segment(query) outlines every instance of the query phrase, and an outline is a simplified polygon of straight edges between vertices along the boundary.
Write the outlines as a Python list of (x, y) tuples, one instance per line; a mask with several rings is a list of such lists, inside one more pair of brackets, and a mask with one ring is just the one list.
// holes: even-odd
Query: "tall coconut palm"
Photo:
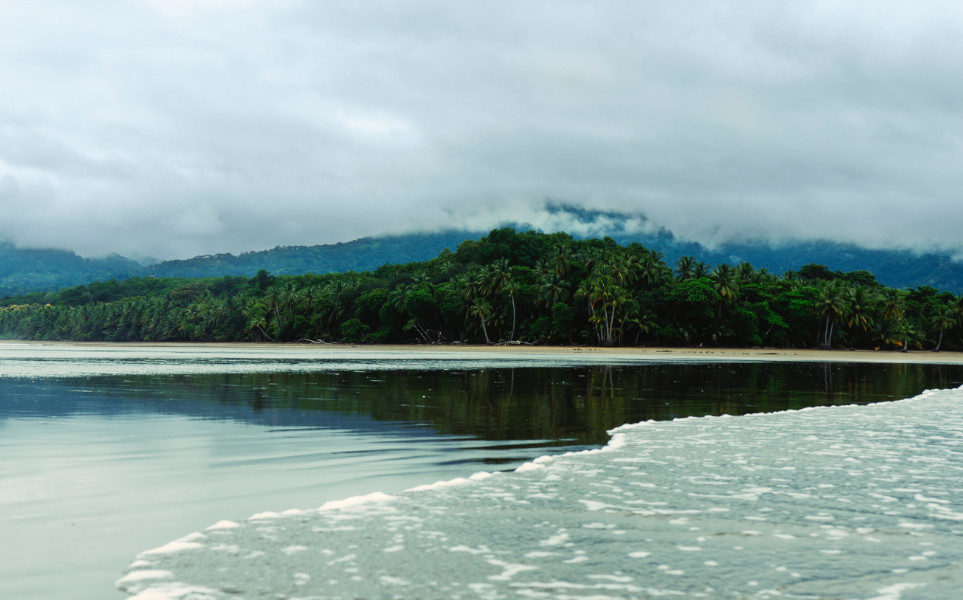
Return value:
[(243, 310), (245, 322), (245, 329), (244, 333), (251, 335), (254, 341), (260, 341), (262, 337), (271, 341), (275, 341), (266, 331), (268, 324), (267, 314), (269, 309), (261, 299), (251, 299), (245, 306)]
[(517, 321), (517, 309), (515, 301), (515, 294), (517, 289), (511, 268), (507, 259), (503, 259), (496, 264), (496, 272), (495, 277), (498, 283), (496, 293), (506, 294), (512, 309), (512, 327), (509, 341), (514, 341), (514, 337)]
[(956, 311), (951, 307), (947, 307), (935, 316), (931, 321), (931, 326), (938, 331), (938, 339), (934, 350), (939, 352), (945, 331), (952, 328), (957, 324)]
[(486, 344), (491, 344), (491, 341), (487, 332), (486, 321), (486, 317), (491, 314), (491, 306), (485, 299), (478, 299), (469, 307), (469, 315), (475, 317), (479, 318)]
[(508, 295), (512, 309), (512, 327), (509, 341), (513, 343), (517, 322), (517, 310), (515, 300), (515, 294), (517, 290), (515, 281), (510, 277), (503, 286), (503, 291)]
[(872, 291), (868, 288), (864, 286), (857, 286), (849, 290), (847, 312), (848, 316), (847, 325), (848, 329), (861, 328), (864, 332), (868, 330), (873, 321), (872, 315), (875, 308), (876, 298)]
[(592, 271), (601, 261), (603, 257), (603, 252), (597, 248), (587, 248), (582, 251), (581, 256), (583, 265), (588, 271)]
[(743, 261), (734, 270), (735, 277), (739, 284), (742, 285), (754, 283), (756, 278), (755, 273), (755, 269), (751, 263)]
[(562, 279), (561, 275), (554, 273), (548, 273), (540, 279), (539, 293), (538, 302), (550, 308), (559, 302), (563, 302), (568, 299), (569, 295), (568, 282)]
[(632, 345), (637, 346), (640, 338), (643, 334), (647, 335), (654, 331), (657, 326), (654, 316), (649, 313), (643, 312), (640, 308), (636, 307), (624, 314), (622, 321), (622, 328), (624, 330), (631, 326), (636, 328), (636, 335)]
[(903, 319), (904, 313), (904, 306), (905, 294), (900, 290), (893, 288), (884, 288), (882, 295), (883, 314), (882, 316), (884, 320), (894, 319), (898, 321)]
[(568, 268), (568, 264), (571, 259), (571, 252), (568, 246), (564, 244), (556, 244), (552, 249), (548, 261), (548, 266), (552, 272), (559, 276), (564, 276)]
[(721, 318), (722, 304), (733, 305), (738, 296), (738, 284), (733, 269), (726, 263), (722, 263), (717, 266), (710, 276), (713, 281), (713, 285), (715, 289), (719, 294), (721, 300), (719, 306), (719, 318)]
[(667, 268), (662, 262), (659, 254), (650, 252), (643, 257), (639, 262), (638, 272), (639, 274), (639, 280), (651, 289), (657, 287), (663, 280), (664, 275), (670, 277), (671, 275)]
[(616, 285), (610, 276), (603, 274), (598, 274), (592, 280), (592, 304), (601, 309), (601, 316), (596, 310), (595, 316), (600, 316), (596, 320), (599, 341), (603, 343), (610, 343), (611, 339), (610, 328), (610, 309), (615, 309), (611, 305), (611, 301), (614, 289)]
[(623, 254), (613, 257), (601, 267), (601, 271), (605, 273), (617, 285), (626, 286), (634, 282), (637, 278), (638, 262), (638, 258), (634, 256), (628, 256)]
[(695, 269), (696, 261), (692, 256), (682, 256), (675, 263), (677, 276), (679, 280), (684, 282), (693, 278)]
[(922, 338), (920, 331), (917, 328), (909, 319), (903, 319), (898, 322), (897, 328), (900, 338), (899, 346), (902, 352), (908, 352), (911, 346), (919, 346)]
[(848, 307), (846, 290), (842, 282), (838, 280), (831, 280), (821, 286), (815, 306), (817, 313), (824, 321), (823, 345), (827, 348), (831, 347), (832, 336), (836, 321), (845, 317)]

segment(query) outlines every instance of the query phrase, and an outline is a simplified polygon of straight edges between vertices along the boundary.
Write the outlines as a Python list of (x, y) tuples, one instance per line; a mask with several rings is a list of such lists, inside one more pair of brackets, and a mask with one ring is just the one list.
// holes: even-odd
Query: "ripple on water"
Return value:
[(963, 430), (963, 391), (950, 389), (886, 405), (836, 407), (733, 418), (702, 418), (619, 427), (609, 447), (537, 460), (516, 471), (420, 487), (398, 495), (373, 494), (291, 514), (260, 515), (243, 523), (218, 526), (142, 554), (117, 586), (143, 599), (226, 598), (263, 592), (332, 598), (432, 597), (460, 598), (539, 597), (651, 597), (660, 595), (782, 597), (947, 598), (963, 587), (963, 466), (958, 459)]

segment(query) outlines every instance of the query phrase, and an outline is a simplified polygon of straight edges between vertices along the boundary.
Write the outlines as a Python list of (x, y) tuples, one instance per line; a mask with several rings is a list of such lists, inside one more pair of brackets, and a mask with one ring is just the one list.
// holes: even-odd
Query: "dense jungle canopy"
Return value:
[(253, 277), (233, 276), (198, 279), (148, 277), (93, 283), (52, 292), (7, 297), (0, 308), (0, 337), (11, 339), (95, 341), (339, 341), (357, 343), (522, 343), (645, 346), (838, 347), (902, 349), (962, 349), (963, 298), (925, 286), (904, 290), (884, 287), (868, 271), (838, 272), (814, 263), (778, 276), (747, 263), (709, 265), (684, 255), (670, 267), (660, 254), (635, 243), (623, 247), (610, 238), (579, 240), (565, 233), (548, 234), (502, 228), (424, 262), (382, 266), (375, 271), (275, 276), (263, 270)]

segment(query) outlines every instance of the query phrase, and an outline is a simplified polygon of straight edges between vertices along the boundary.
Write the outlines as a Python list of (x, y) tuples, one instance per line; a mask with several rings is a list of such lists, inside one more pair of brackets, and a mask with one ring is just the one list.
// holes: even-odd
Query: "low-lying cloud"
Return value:
[(638, 215), (683, 237), (711, 244), (727, 240), (821, 238), (878, 246), (959, 248), (963, 181), (963, 78), (963, 9), (949, 2), (819, 2), (767, 6), (756, 2), (456, 3), (437, 1), (322, 3), (306, 1), (44, 0), (2, 8), (0, 23), (0, 235), (21, 245), (67, 247), (89, 256), (110, 252), (164, 258), (342, 241), (368, 235), (450, 227), (488, 228), (503, 222), (527, 222), (547, 229), (573, 227), (545, 210), (547, 200)]

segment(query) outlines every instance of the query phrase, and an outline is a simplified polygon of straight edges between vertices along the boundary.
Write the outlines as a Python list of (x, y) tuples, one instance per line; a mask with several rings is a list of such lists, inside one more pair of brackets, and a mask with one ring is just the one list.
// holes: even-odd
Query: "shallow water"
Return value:
[(186, 381), (172, 382), (139, 380), (134, 385), (108, 377), (55, 383), (8, 381), (0, 383), (0, 488), (0, 598), (101, 598), (113, 596), (113, 583), (131, 555), (229, 515), (238, 518), (266, 510), (317, 506), (326, 500), (377, 490), (399, 491), (425, 481), (459, 476), (472, 469), (496, 468), (502, 460), (514, 463), (546, 452), (536, 440), (526, 449), (511, 443), (440, 434), (427, 427), (404, 421), (378, 421), (370, 415), (277, 408), (255, 410), (233, 392), (246, 382), (230, 380), (203, 393), (185, 391)]
[(238, 597), (397, 598), (651, 598), (664, 596), (718, 598), (953, 598), (963, 586), (963, 390), (930, 392), (911, 400), (866, 406), (829, 407), (740, 417), (698, 418), (624, 426), (605, 449), (536, 460), (515, 471), (429, 486), (395, 495), (376, 494), (307, 511), (259, 514), (241, 523), (225, 521), (141, 555), (119, 585), (140, 598), (207, 600)]
[(586, 365), (552, 356), (500, 361), (486, 355), (452, 360), (439, 355), (415, 358), (361, 354), (350, 359), (294, 349), (241, 349), (200, 347), (73, 347), (0, 344), (0, 598), (110, 598), (114, 582), (133, 555), (224, 519), (242, 520), (257, 512), (313, 508), (327, 501), (378, 491), (394, 494), (423, 483), (469, 476), (474, 472), (512, 469), (541, 455), (596, 447), (609, 441), (608, 430), (623, 423), (706, 414), (732, 414), (902, 398), (927, 388), (957, 386), (963, 377), (960, 368), (943, 365), (837, 365), (778, 363), (693, 362)]

